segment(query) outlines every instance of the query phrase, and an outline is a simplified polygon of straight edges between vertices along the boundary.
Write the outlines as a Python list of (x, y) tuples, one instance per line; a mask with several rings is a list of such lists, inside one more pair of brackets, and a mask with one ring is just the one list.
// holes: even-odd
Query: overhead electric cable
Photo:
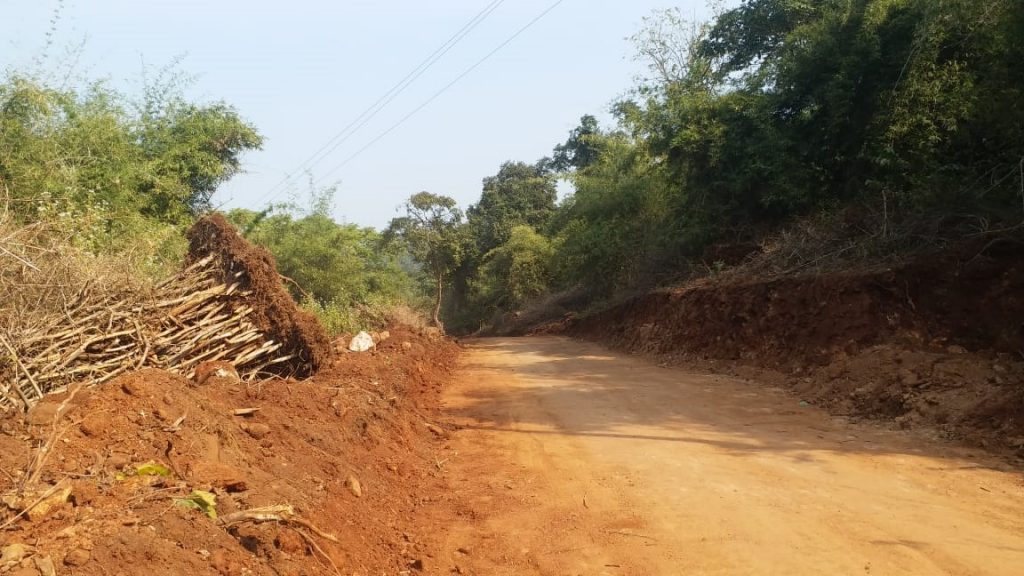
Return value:
[[(295, 172), (309, 169), (317, 165), (353, 135), (403, 92), (497, 9), (506, 0), (493, 0), (433, 52), (352, 121), (330, 139), (324, 145), (305, 160), (296, 168)], [(286, 175), (257, 200), (257, 204), (270, 200), (277, 196), (280, 188), (290, 181), (290, 176)]]
[(350, 162), (407, 121), (476, 69), (485, 62), (552, 11), (566, 0), (558, 0), (551, 5), (491, 51), (434, 94), (424, 102), (381, 133), (351, 155), (320, 177), (316, 182), (318, 184)]

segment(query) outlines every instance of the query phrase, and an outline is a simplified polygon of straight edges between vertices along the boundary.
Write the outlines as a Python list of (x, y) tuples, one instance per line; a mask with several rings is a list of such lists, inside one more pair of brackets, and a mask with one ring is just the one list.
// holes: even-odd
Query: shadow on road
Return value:
[(447, 414), (461, 427), (519, 434), (558, 435), (711, 445), (738, 458), (768, 451), (781, 453), (793, 461), (812, 462), (817, 451), (905, 454), (950, 459), (948, 470), (978, 467), (1017, 471), (1016, 467), (980, 451), (937, 440), (921, 432), (912, 433), (888, 430), (878, 424), (849, 424), (799, 400), (779, 388), (718, 375), (688, 372), (677, 368), (663, 368), (642, 359), (610, 352), (597, 345), (558, 337), (471, 340), (472, 352), (464, 368), (474, 383), (446, 408)]

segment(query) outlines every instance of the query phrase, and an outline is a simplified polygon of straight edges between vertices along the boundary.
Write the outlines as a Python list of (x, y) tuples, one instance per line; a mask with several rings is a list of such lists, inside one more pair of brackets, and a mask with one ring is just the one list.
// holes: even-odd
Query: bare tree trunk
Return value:
[(440, 318), (440, 313), (442, 302), (443, 274), (438, 274), (436, 288), (437, 286), (437, 291), (436, 302), (433, 315), (433, 321), (436, 327), (438, 327), (444, 334), (444, 328)]

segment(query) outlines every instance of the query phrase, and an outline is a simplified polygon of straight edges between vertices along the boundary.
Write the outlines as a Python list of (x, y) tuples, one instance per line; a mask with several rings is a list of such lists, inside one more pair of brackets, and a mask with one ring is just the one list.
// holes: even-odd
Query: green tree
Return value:
[(234, 110), (224, 104), (202, 105), (189, 103), (174, 91), (163, 94), (163, 99), (146, 109), (99, 81), (79, 88), (54, 88), (29, 78), (13, 75), (0, 82), (0, 188), (13, 217), (22, 222), (48, 221), (64, 226), (75, 243), (96, 252), (126, 250), (151, 252), (155, 261), (176, 257), (184, 247), (178, 228), (188, 224), (196, 213), (208, 207), (210, 196), (217, 186), (239, 171), (241, 153), (258, 147), (262, 139)]
[(247, 239), (265, 247), (274, 255), (279, 272), (296, 282), (291, 287), (297, 300), (308, 295), (324, 305), (335, 303), (346, 306), (358, 305), (373, 299), (394, 302), (410, 299), (413, 281), (401, 265), (402, 252), (385, 244), (382, 234), (372, 228), (337, 222), (331, 217), (335, 188), (311, 191), (308, 206), (302, 207), (294, 203), (272, 206), (261, 212), (242, 209), (232, 210), (227, 216)]
[(556, 209), (557, 192), (554, 177), (540, 167), (522, 162), (505, 162), (497, 174), (483, 180), (482, 193), (479, 202), (467, 209), (467, 216), (479, 254), (484, 254), (508, 241), (514, 226), (524, 224), (536, 229), (544, 229)]
[(671, 246), (688, 242), (687, 231), (682, 224), (673, 220), (672, 207), (674, 190), (662, 164), (653, 163), (645, 147), (624, 134), (602, 137), (598, 144), (600, 151), (598, 162), (572, 175), (576, 192), (562, 207), (555, 241), (554, 272), (563, 288), (581, 284), (596, 295), (607, 296), (615, 292), (641, 283), (642, 277), (657, 269)]
[(253, 127), (242, 121), (236, 110), (224, 103), (200, 106), (173, 99), (164, 109), (143, 115), (135, 132), (145, 161), (150, 165), (139, 192), (149, 197), (149, 211), (160, 217), (172, 216), (181, 219), (209, 210), (211, 196), (221, 184), (240, 172), (242, 153), (262, 147), (262, 138)]
[(163, 108), (134, 114), (125, 97), (97, 82), (79, 91), (53, 89), (24, 78), (12, 77), (0, 85), (0, 182), (6, 187), (20, 215), (31, 220), (44, 212), (71, 213), (97, 210), (120, 214), (137, 213), (166, 223), (181, 224), (208, 207), (210, 196), (217, 187), (239, 171), (241, 153), (258, 148), (262, 141), (255, 129), (241, 120), (235, 111), (223, 103), (199, 106), (173, 95)]
[(483, 299), (491, 309), (513, 310), (522, 306), (528, 301), (541, 295), (548, 290), (552, 279), (551, 269), (554, 250), (550, 240), (526, 225), (516, 225), (512, 230), (508, 241), (485, 255), (480, 275), (482, 284), (481, 289)]
[(461, 226), (462, 214), (454, 199), (424, 191), (411, 196), (404, 205), (406, 215), (392, 220), (385, 232), (386, 237), (401, 240), (407, 247), (413, 258), (426, 268), (435, 284), (435, 303), (432, 316), (434, 324), (443, 330), (443, 324), (440, 318), (444, 284), (459, 265), (464, 257), (466, 240)]
[(570, 132), (569, 138), (563, 143), (556, 146), (550, 164), (556, 170), (564, 172), (570, 170), (576, 170), (584, 168), (592, 164), (597, 160), (598, 150), (594, 143), (594, 138), (601, 134), (597, 119), (591, 115), (584, 115), (580, 120), (580, 124)]

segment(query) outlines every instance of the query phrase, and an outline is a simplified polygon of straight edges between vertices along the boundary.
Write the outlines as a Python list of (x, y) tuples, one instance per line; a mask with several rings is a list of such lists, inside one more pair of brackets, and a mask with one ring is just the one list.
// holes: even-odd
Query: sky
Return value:
[[(334, 213), (336, 220), (381, 228), (386, 225), (406, 197), (423, 190), (454, 197), (464, 207), (478, 200), (482, 181), (510, 159), (531, 162), (550, 154), (587, 113), (607, 121), (609, 103), (629, 90), (645, 65), (634, 60), (629, 37), (640, 29), (643, 18), (659, 8), (678, 7), (687, 18), (702, 19), (710, 14), (705, 0), (460, 0), (456, 1), (386, 0), (367, 2), (217, 0), (162, 2), (130, 0), (2, 0), (0, 68), (10, 71), (41, 67), (59, 77), (70, 71), (73, 78), (106, 79), (125, 92), (139, 91), (144, 69), (150, 77), (171, 64), (194, 79), (186, 95), (202, 101), (226, 101), (265, 136), (264, 148), (243, 157), (244, 171), (218, 190), (212, 201), (223, 208), (262, 208), (269, 202), (306, 201), (311, 182), (316, 189), (336, 185)], [(343, 130), (485, 9), (494, 9), (427, 70), (356, 131)], [(317, 154), (339, 133), (346, 139), (329, 154)], [(525, 28), (484, 62), (476, 63)]]

